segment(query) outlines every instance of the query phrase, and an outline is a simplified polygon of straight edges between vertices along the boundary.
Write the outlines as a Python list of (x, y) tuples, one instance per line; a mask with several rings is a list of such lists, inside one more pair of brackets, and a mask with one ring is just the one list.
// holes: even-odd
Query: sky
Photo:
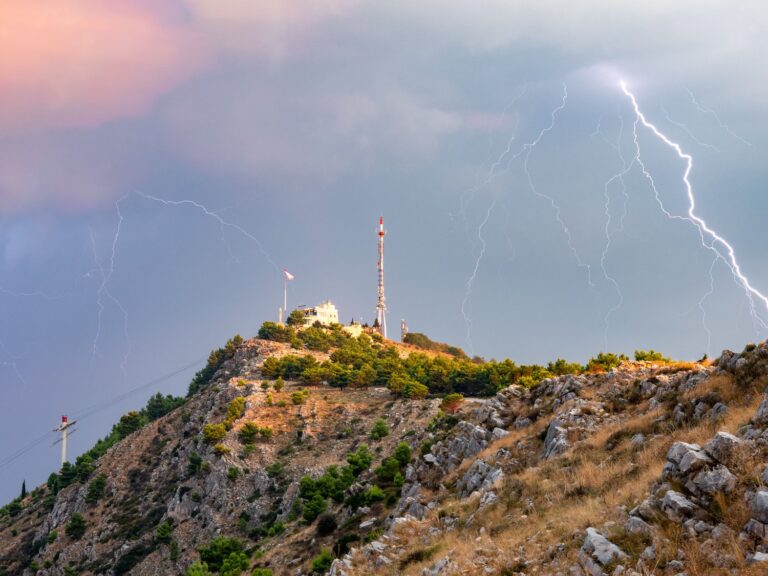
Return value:
[[(624, 353), (652, 347), (676, 358), (695, 359), (767, 337), (768, 310), (759, 296), (768, 292), (765, 225), (768, 197), (764, 191), (768, 78), (762, 55), (768, 53), (768, 9), (762, 1), (599, 2), (293, 0), (289, 3), (258, 0), (69, 0), (3, 0), (0, 4), (0, 407), (0, 502), (16, 497), (23, 479), (34, 486), (59, 466), (52, 431), (62, 414), (81, 418), (69, 445), (71, 458), (88, 448), (125, 412), (141, 406), (153, 392), (181, 394), (210, 351), (237, 333), (252, 337), (264, 320), (275, 319), (282, 300), (282, 268), (290, 269), (289, 307), (334, 300), (343, 320), (373, 321), (376, 295), (376, 224), (381, 213), (386, 221), (386, 274), (390, 335), (397, 335), (401, 317), (414, 330), (463, 347), (473, 355), (529, 363), (562, 358), (582, 362), (602, 350)], [(649, 122), (693, 159), (689, 180), (699, 217), (734, 249), (732, 257), (721, 242), (719, 260), (688, 214), (684, 158), (640, 122), (620, 85), (623, 79)], [(754, 293), (732, 274), (733, 256)], [(4, 465), (9, 456), (32, 444), (21, 456)]]

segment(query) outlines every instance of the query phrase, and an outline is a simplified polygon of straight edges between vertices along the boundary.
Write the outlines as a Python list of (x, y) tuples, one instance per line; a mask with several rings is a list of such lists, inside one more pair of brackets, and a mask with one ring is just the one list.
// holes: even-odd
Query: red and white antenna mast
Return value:
[(387, 338), (386, 317), (386, 304), (384, 278), (384, 238), (386, 234), (384, 227), (383, 215), (379, 221), (379, 228), (378, 235), (379, 239), (378, 248), (379, 255), (378, 262), (378, 294), (376, 310), (376, 321), (379, 331), (383, 338)]
[(61, 433), (61, 438), (55, 442), (53, 445), (61, 443), (61, 465), (68, 461), (67, 455), (68, 443), (68, 435), (77, 431), (74, 429), (70, 430), (78, 421), (69, 421), (67, 416), (63, 415), (61, 418), (61, 425), (53, 431)]

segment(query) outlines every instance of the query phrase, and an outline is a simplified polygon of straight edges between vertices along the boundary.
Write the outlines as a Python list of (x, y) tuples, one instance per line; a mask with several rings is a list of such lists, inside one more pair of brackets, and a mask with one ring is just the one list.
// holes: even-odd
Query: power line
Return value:
[[(138, 386), (110, 399), (97, 403), (74, 414), (73, 417), (79, 420), (86, 418), (113, 406), (121, 402), (136, 393), (161, 383), (201, 364), (205, 359), (195, 361), (164, 375)], [(33, 450), (42, 443), (51, 439), (56, 435), (54, 431), (50, 431), (33, 440), (13, 453), (0, 460), (0, 469), (3, 469), (15, 462)]]

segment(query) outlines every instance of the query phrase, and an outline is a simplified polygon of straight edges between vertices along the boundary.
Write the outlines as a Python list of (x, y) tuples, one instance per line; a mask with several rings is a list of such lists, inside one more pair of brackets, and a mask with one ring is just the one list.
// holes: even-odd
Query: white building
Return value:
[(304, 310), (307, 325), (312, 325), (316, 322), (326, 326), (339, 323), (339, 318), (338, 311), (334, 304), (329, 300), (313, 308), (308, 308)]

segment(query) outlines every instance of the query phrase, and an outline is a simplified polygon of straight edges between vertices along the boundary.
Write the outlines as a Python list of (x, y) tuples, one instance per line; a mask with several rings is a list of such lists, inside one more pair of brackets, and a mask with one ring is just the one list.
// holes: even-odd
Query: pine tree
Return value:
[(21, 495), (20, 498), (23, 499), (26, 497), (27, 493), (26, 484), (25, 480), (23, 480), (21, 491)]

